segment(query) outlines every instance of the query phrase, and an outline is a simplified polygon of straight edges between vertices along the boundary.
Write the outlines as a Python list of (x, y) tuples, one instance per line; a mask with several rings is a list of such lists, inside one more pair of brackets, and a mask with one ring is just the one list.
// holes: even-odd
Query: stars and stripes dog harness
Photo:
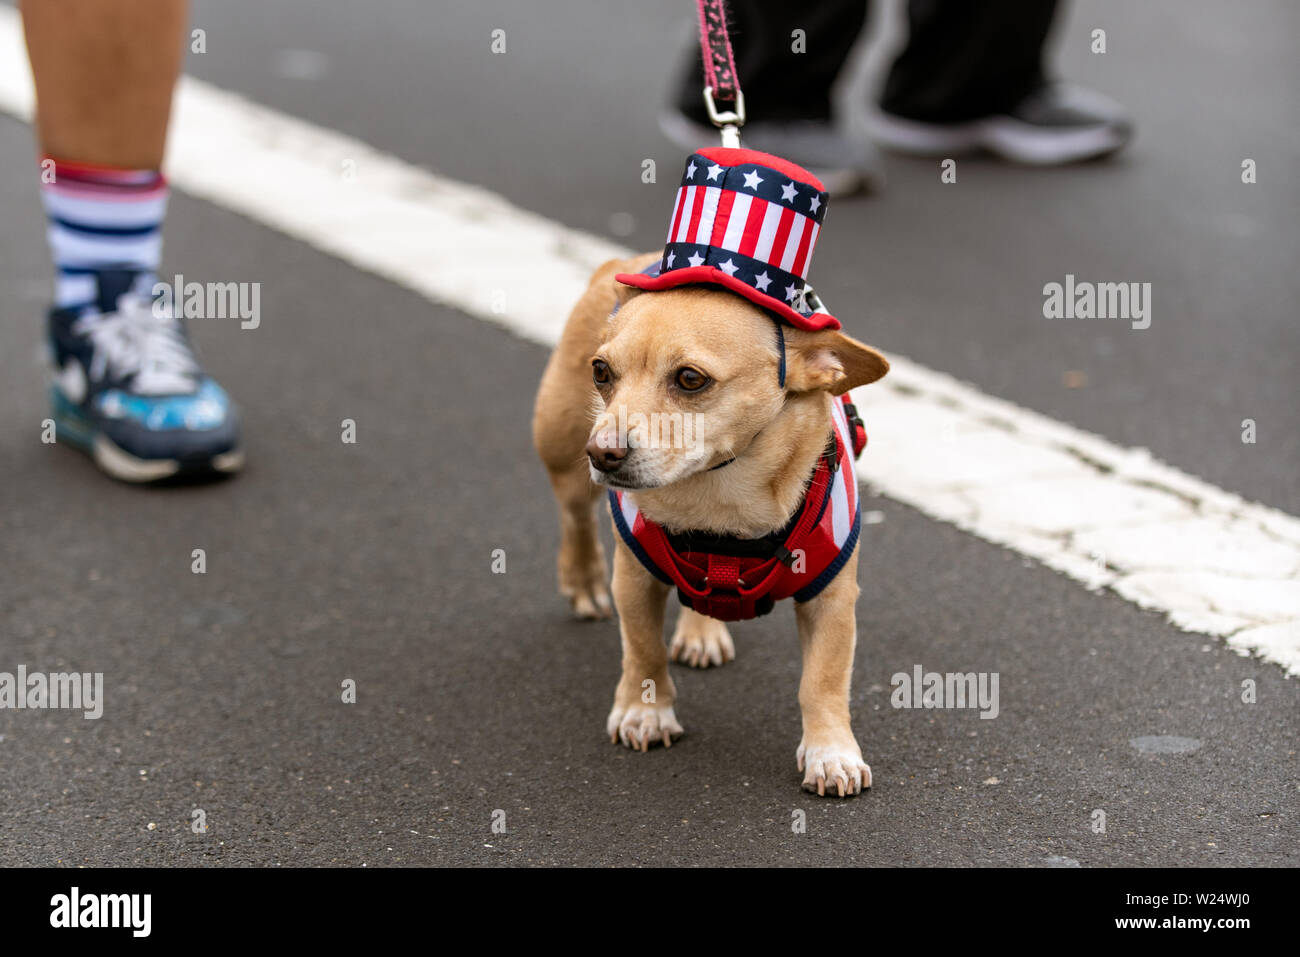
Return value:
[(840, 328), (840, 322), (826, 311), (806, 281), (818, 236), (826, 215), (828, 195), (820, 181), (804, 169), (773, 155), (745, 149), (720, 147), (701, 149), (689, 157), (675, 201), (664, 254), (657, 268), (634, 274), (617, 274), (616, 281), (645, 290), (662, 290), (689, 283), (717, 284), (754, 302), (795, 327), (811, 331)]
[[(783, 323), (808, 331), (840, 329), (841, 323), (827, 311), (806, 280), (827, 207), (828, 193), (813, 174), (776, 156), (745, 149), (723, 147), (702, 149), (690, 155), (677, 193), (663, 257), (641, 273), (617, 273), (616, 281), (651, 292), (693, 283), (715, 285), (736, 293), (771, 313), (777, 328), (781, 386), (785, 375)], [(813, 472), (801, 506), (784, 528), (754, 540), (697, 531), (672, 532), (643, 516), (628, 492), (610, 489), (609, 501), (614, 523), (623, 541), (646, 569), (663, 583), (676, 587), (680, 601), (697, 612), (726, 622), (766, 615), (780, 599), (810, 600), (825, 588), (851, 555), (860, 531), (860, 509), (853, 463), (868, 442), (862, 422), (847, 395), (833, 401), (831, 437)]]
[(853, 463), (867, 443), (865, 431), (847, 395), (832, 402), (833, 429), (827, 447), (816, 465), (802, 504), (785, 528), (755, 540), (697, 532), (672, 533), (643, 515), (625, 491), (609, 490), (610, 511), (620, 536), (643, 566), (657, 579), (676, 588), (680, 601), (700, 613), (723, 621), (745, 620), (769, 613), (776, 601), (791, 597), (800, 602), (812, 599), (826, 587), (850, 556), (859, 536), (861, 516)]

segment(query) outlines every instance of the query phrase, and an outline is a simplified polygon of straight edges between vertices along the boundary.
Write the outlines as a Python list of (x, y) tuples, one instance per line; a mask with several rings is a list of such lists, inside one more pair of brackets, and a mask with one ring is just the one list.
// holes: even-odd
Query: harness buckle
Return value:
[(864, 422), (853, 403), (848, 401), (846, 396), (842, 403), (842, 407), (851, 431), (853, 446), (853, 451), (855, 458), (859, 457), (867, 445), (868, 441)]

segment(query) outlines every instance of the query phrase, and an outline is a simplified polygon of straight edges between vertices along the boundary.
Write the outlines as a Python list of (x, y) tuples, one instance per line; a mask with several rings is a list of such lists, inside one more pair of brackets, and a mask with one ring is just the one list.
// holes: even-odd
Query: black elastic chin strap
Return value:
[[(780, 320), (773, 318), (776, 329), (779, 358), (778, 373), (778, 383), (781, 388), (785, 389), (787, 367), (786, 360), (785, 337)], [(735, 456), (711, 467), (706, 471), (714, 471), (737, 461)], [(757, 438), (758, 432), (753, 438)]]
[(778, 379), (778, 383), (780, 388), (784, 389), (786, 382), (786, 358), (785, 339), (781, 321), (775, 318), (773, 319), (776, 329), (779, 356)]

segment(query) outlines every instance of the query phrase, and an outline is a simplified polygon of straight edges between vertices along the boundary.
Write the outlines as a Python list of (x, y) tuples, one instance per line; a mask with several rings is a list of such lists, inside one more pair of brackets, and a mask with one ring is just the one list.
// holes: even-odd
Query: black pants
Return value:
[[(907, 7), (908, 43), (893, 63), (883, 90), (881, 107), (892, 114), (928, 122), (958, 122), (1009, 109), (1044, 81), (1042, 52), (1057, 6), (1057, 0), (910, 0)], [(798, 5), (786, 0), (732, 0), (728, 5), (729, 30), (749, 120), (783, 121), (831, 117), (831, 89), (866, 21), (869, 0), (819, 0)], [(682, 112), (702, 123), (708, 123), (702, 100), (702, 67), (697, 52), (681, 80), (677, 100)], [(805, 30), (806, 52), (794, 53), (792, 30)]]

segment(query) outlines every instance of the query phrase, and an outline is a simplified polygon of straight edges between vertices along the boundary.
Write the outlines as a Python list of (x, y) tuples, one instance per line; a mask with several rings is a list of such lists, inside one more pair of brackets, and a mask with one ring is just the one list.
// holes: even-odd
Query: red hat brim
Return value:
[(805, 314), (796, 311), (790, 305), (760, 291), (715, 266), (703, 265), (675, 269), (655, 276), (639, 273), (618, 273), (614, 278), (620, 283), (647, 291), (660, 291), (688, 284), (706, 284), (720, 286), (745, 298), (795, 327), (807, 331), (837, 330), (841, 328), (840, 320), (825, 311)]

